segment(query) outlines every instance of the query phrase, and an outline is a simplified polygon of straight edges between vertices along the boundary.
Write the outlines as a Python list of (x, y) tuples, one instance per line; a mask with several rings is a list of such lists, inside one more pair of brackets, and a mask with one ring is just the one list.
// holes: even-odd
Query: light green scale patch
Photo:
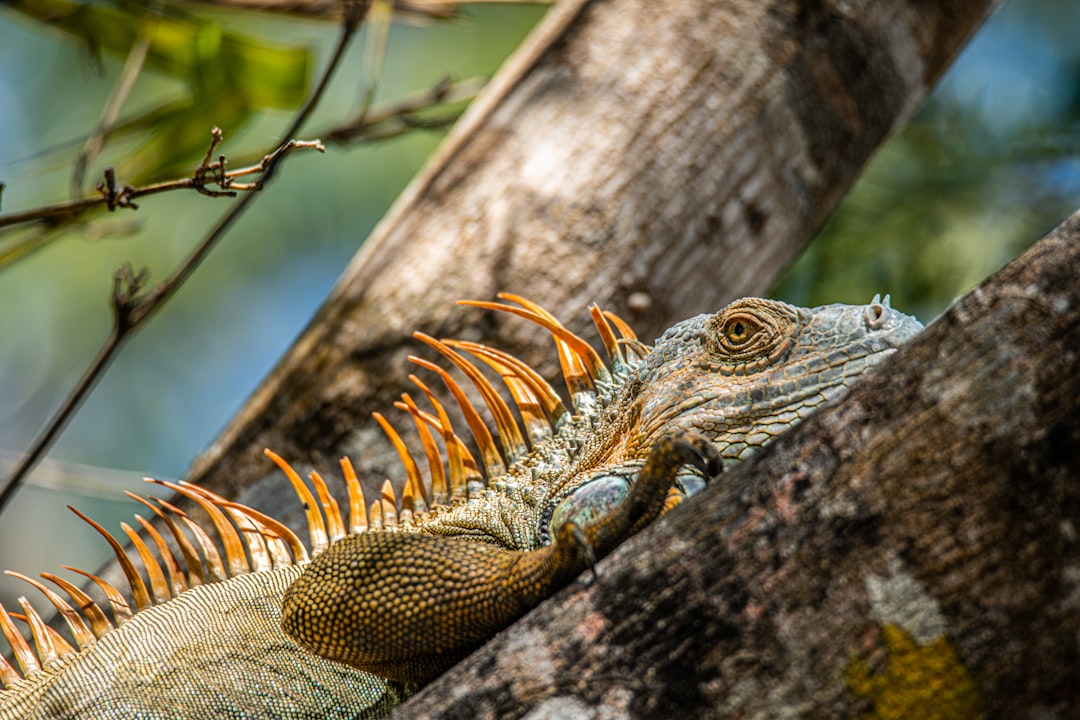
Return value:
[(170, 720), (201, 720), (205, 718), (287, 718), (366, 719), (383, 717), (413, 690), (304, 652), (280, 632), (281, 596), (303, 568), (294, 566), (265, 572), (251, 573), (193, 588), (169, 602), (146, 609), (84, 651), (64, 657), (12, 690), (0, 691), (0, 720), (52, 720), (63, 718)]
[(977, 685), (946, 634), (947, 623), (938, 603), (916, 580), (896, 565), (887, 577), (870, 575), (866, 583), (872, 614), (881, 625), (881, 639), (886, 651), (886, 666), (876, 675), (861, 657), (853, 656), (845, 674), (848, 685), (856, 695), (871, 699), (874, 707), (872, 712), (863, 716), (866, 720), (905, 720), (911, 718), (926, 720), (966, 720), (982, 717), (982, 700)]

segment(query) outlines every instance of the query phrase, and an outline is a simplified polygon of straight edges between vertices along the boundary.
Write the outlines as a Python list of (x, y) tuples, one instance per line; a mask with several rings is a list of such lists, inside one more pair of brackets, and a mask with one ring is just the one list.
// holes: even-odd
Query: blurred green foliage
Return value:
[(892, 293), (894, 304), (928, 322), (955, 298), (970, 290), (1080, 206), (1080, 47), (1075, 30), (1080, 27), (1080, 3), (1061, 0), (1014, 0), (997, 13), (977, 36), (926, 103), (889, 143), (883, 146), (813, 244), (777, 284), (772, 294), (802, 305), (868, 301), (874, 293)]
[(142, 143), (138, 150), (127, 155), (117, 168), (129, 183), (139, 185), (183, 172), (208, 146), (207, 127), (210, 122), (239, 131), (256, 111), (296, 108), (306, 99), (312, 60), (312, 50), (259, 39), (225, 29), (214, 18), (200, 18), (165, 7), (79, 2), (72, 0), (12, 0), (8, 7), (55, 29), (61, 30), (85, 45), (86, 52), (100, 64), (104, 53), (125, 57), (141, 37), (148, 43), (145, 68), (178, 82), (182, 95), (162, 101), (117, 126), (110, 134), (113, 140), (141, 133)]

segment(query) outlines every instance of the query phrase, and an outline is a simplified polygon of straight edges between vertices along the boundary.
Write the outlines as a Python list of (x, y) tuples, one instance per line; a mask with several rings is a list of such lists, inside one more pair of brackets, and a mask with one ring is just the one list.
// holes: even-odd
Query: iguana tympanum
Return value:
[[(433, 408), (425, 412), (406, 394), (399, 405), (413, 420), (429, 466), (427, 482), (398, 434), (376, 413), (406, 465), (408, 478), (400, 505), (389, 482), (368, 511), (350, 463), (341, 462), (349, 491), (349, 528), (320, 475), (310, 475), (318, 499), (285, 461), (268, 453), (286, 473), (305, 505), (311, 538), (310, 549), (278, 521), (188, 484), (167, 484), (204, 508), (212, 522), (205, 528), (168, 502), (141, 500), (159, 519), (172, 544), (142, 517), (143, 535), (123, 526), (145, 568), (150, 589), (117, 541), (101, 528), (122, 563), (136, 611), (132, 614), (124, 594), (93, 576), (112, 606), (115, 625), (79, 587), (52, 574), (42, 574), (75, 604), (37, 580), (18, 575), (41, 591), (65, 618), (78, 650), (45, 623), (24, 598), (21, 615), (0, 610), (0, 622), (21, 672), (0, 657), (0, 718), (371, 718), (383, 715), (417, 688), (578, 575), (625, 538), (704, 485), (722, 464), (736, 462), (796, 423), (922, 327), (876, 298), (867, 306), (829, 305), (808, 310), (753, 297), (674, 325), (649, 349), (613, 314), (590, 310), (611, 365), (543, 309), (517, 296), (502, 296), (516, 304), (472, 303), (525, 316), (553, 333), (574, 411), (533, 370), (517, 359), (480, 344), (418, 336), (468, 375), (494, 418), (499, 445), (451, 375), (425, 359), (414, 362), (437, 373), (459, 404), (479, 450), (480, 466), (453, 430), (445, 410), (421, 379), (410, 376)], [(479, 359), (501, 377), (517, 406), (519, 421), (465, 353)], [(35, 650), (23, 639), (13, 620), (28, 622)], [(157, 547), (161, 562), (153, 558), (144, 537)]]

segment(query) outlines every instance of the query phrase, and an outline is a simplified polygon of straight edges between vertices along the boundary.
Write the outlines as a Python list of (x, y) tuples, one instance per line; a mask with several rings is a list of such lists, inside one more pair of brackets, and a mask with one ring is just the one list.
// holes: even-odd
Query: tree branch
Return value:
[[(0, 228), (37, 222), (50, 228), (61, 226), (76, 219), (90, 211), (104, 207), (111, 211), (119, 207), (137, 209), (136, 199), (164, 192), (189, 189), (211, 197), (235, 197), (238, 191), (257, 190), (262, 183), (253, 186), (233, 183), (234, 178), (265, 171), (270, 155), (258, 161), (244, 156), (238, 162), (248, 163), (247, 167), (235, 170), (225, 170), (225, 156), (213, 157), (213, 152), (221, 141), (220, 129), (214, 128), (210, 150), (191, 177), (160, 182), (140, 187), (118, 186), (114, 168), (105, 168), (103, 182), (98, 184), (99, 197), (82, 198), (0, 215)], [(480, 77), (454, 82), (447, 78), (423, 93), (373, 109), (348, 122), (328, 127), (315, 134), (333, 144), (348, 145), (360, 142), (373, 142), (397, 137), (411, 130), (438, 130), (453, 124), (460, 116), (460, 111), (451, 111), (433, 118), (425, 117), (420, 114), (442, 105), (455, 105), (472, 101), (485, 83)], [(293, 141), (293, 148), (306, 147), (320, 149), (316, 142)], [(209, 184), (217, 184), (220, 190), (210, 190)], [(283, 145), (271, 153), (283, 152)], [(0, 254), (0, 268), (6, 263)]]
[(452, 112), (433, 118), (420, 117), (419, 113), (442, 104), (457, 104), (471, 102), (484, 86), (484, 79), (475, 78), (454, 82), (449, 78), (445, 78), (429, 90), (416, 96), (359, 114), (354, 120), (331, 127), (318, 134), (329, 143), (346, 145), (361, 142), (369, 142), (397, 137), (413, 129), (434, 130), (451, 126), (460, 116), (460, 112)]
[[(226, 170), (226, 160), (224, 155), (212, 158), (214, 151), (223, 139), (222, 131), (214, 126), (208, 152), (191, 177), (161, 182), (136, 188), (129, 185), (119, 186), (113, 166), (105, 168), (103, 181), (96, 186), (100, 197), (83, 198), (0, 215), (0, 228), (35, 222), (40, 222), (55, 226), (72, 221), (88, 211), (104, 207), (111, 211), (120, 208), (138, 209), (135, 199), (164, 192), (189, 189), (210, 197), (235, 197), (238, 191), (260, 190), (265, 181), (265, 174), (277, 161), (277, 156), (297, 148), (313, 148), (322, 152), (326, 149), (317, 141), (304, 141), (292, 140), (280, 146), (255, 165), (234, 170)], [(241, 184), (233, 182), (235, 178), (249, 175), (264, 172), (264, 178), (257, 183)], [(218, 184), (219, 190), (208, 189), (210, 184)]]
[(118, 119), (121, 110), (142, 70), (150, 45), (148, 28), (142, 26), (128, 53), (119, 77), (112, 90), (104, 108), (97, 127), (84, 143), (75, 161), (72, 179), (73, 196), (82, 194), (83, 183), (86, 167), (98, 154), (104, 146), (106, 138)]
[(1022, 717), (1036, 707), (1049, 716), (1068, 716), (1080, 703), (1076, 566), (1080, 566), (1076, 527), (1080, 512), (1080, 346), (1080, 212), (957, 304), (894, 357), (869, 372), (849, 393), (628, 543), (600, 565), (596, 582), (579, 582), (513, 626), (400, 709), (397, 717), (589, 716), (859, 717)]

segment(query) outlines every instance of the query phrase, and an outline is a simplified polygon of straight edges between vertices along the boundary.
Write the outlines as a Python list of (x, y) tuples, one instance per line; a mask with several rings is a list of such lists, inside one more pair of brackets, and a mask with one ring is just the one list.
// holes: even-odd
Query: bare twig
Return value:
[(146, 276), (145, 270), (135, 275), (127, 265), (116, 272), (113, 280), (112, 301), (115, 323), (105, 341), (70, 393), (26, 454), (18, 464), (0, 494), (0, 512), (11, 494), (55, 440), (103, 373), (128, 333), (132, 329), (130, 307), (134, 297)]
[[(190, 0), (200, 4), (268, 12), (326, 20), (337, 19), (341, 14), (342, 3), (338, 0)], [(466, 3), (472, 4), (487, 3), (537, 5), (550, 5), (555, 0), (395, 0), (394, 5), (395, 19), (445, 20), (455, 18), (459, 13), (459, 6)]]
[[(62, 202), (0, 215), (0, 228), (36, 222), (49, 229), (71, 222), (87, 212), (104, 207), (113, 210), (117, 207), (138, 209), (137, 198), (177, 190), (192, 190), (210, 197), (234, 197), (237, 191), (257, 190), (265, 181), (251, 185), (232, 182), (233, 178), (264, 171), (267, 158), (242, 169), (223, 171), (222, 156), (212, 157), (221, 137), (216, 135), (205, 157), (191, 177), (160, 182), (140, 187), (118, 186), (113, 168), (105, 168), (105, 180), (97, 186), (98, 196)], [(399, 136), (411, 130), (438, 130), (453, 124), (461, 114), (457, 109), (434, 117), (421, 117), (420, 113), (442, 105), (464, 104), (474, 99), (485, 83), (484, 78), (472, 78), (457, 82), (444, 78), (431, 89), (413, 97), (361, 114), (351, 121), (324, 129), (318, 134), (334, 145), (378, 141)], [(292, 149), (302, 147), (320, 148), (314, 143), (294, 142)], [(0, 253), (0, 267), (7, 263)], [(210, 189), (211, 184), (217, 185), (220, 189)]]
[[(136, 273), (128, 266), (121, 267), (114, 276), (112, 295), (114, 326), (97, 354), (61, 407), (52, 417), (0, 490), (0, 513), (28, 473), (44, 455), (90, 392), (100, 379), (123, 344), (152, 317), (183, 284), (259, 194), (251, 192), (240, 197), (186, 259), (171, 275), (148, 291), (143, 291), (146, 279), (145, 272)], [(320, 101), (352, 38), (365, 16), (371, 0), (354, 0), (347, 3), (338, 43), (316, 87), (287, 130), (285, 138), (295, 135)], [(290, 149), (315, 145), (290, 140), (266, 157), (256, 170), (245, 168), (238, 174), (262, 173), (258, 181), (243, 189), (259, 190), (270, 180)], [(232, 184), (224, 171), (224, 158), (219, 158), (220, 175), (215, 175), (215, 181), (225, 181), (224, 191)], [(207, 167), (220, 138), (215, 133), (215, 140), (201, 165)], [(117, 203), (117, 197), (129, 202), (131, 198), (118, 191), (111, 204)], [(114, 188), (106, 187), (106, 194), (111, 195)]]
[(326, 69), (308, 101), (295, 118), (289, 129), (284, 136), (291, 137), (297, 133), (313, 111), (329, 83), (334, 71), (341, 61), (353, 35), (366, 16), (373, 0), (348, 0), (344, 3), (345, 9), (345, 14), (342, 20), (341, 35)]
[(394, 4), (393, 0), (372, 0), (365, 31), (362, 82), (358, 115), (362, 116), (370, 110), (377, 90), (378, 80), (381, 74)]
[(115, 124), (120, 112), (141, 72), (149, 49), (151, 28), (144, 28), (136, 39), (129, 52), (119, 77), (107, 101), (96, 129), (85, 141), (76, 160), (72, 178), (72, 196), (82, 195), (83, 182), (87, 165), (95, 159), (104, 146), (107, 136)]
[[(232, 171), (225, 171), (225, 157), (221, 154), (211, 165), (211, 156), (223, 137), (219, 128), (212, 128), (212, 141), (207, 155), (191, 177), (161, 182), (137, 188), (129, 185), (119, 186), (113, 166), (105, 168), (103, 181), (96, 186), (99, 196), (64, 202), (0, 215), (0, 228), (31, 222), (42, 222), (52, 227), (69, 222), (85, 212), (103, 206), (112, 212), (117, 208), (139, 209), (134, 199), (173, 190), (190, 189), (211, 197), (235, 197), (238, 191), (260, 190), (266, 178), (257, 183), (245, 184), (232, 182), (234, 178), (265, 171), (273, 164), (268, 161), (272, 156), (298, 148), (312, 148), (321, 152), (325, 149), (319, 141), (291, 141), (280, 147), (258, 164)], [(209, 184), (216, 184), (221, 190), (210, 190)]]
[(357, 117), (352, 121), (323, 130), (319, 133), (328, 143), (341, 144), (385, 139), (403, 134), (412, 129), (434, 130), (449, 126), (458, 119), (461, 111), (452, 111), (436, 117), (420, 117), (419, 113), (442, 104), (450, 105), (468, 102), (475, 98), (486, 82), (484, 78), (472, 78), (455, 83), (448, 78), (444, 78), (428, 91), (385, 107), (374, 109)]
[[(474, 99), (486, 83), (487, 79), (481, 76), (455, 82), (446, 77), (431, 88), (415, 95), (366, 112), (345, 123), (319, 128), (314, 134), (324, 139), (327, 145), (347, 145), (366, 142), (373, 142), (397, 137), (415, 129), (428, 131), (442, 129), (451, 125), (459, 118), (463, 109), (446, 110), (442, 113), (433, 117), (421, 116), (423, 112), (432, 111), (439, 106), (464, 105)], [(239, 175), (240, 171), (232, 171), (231, 176)], [(241, 162), (249, 159), (241, 157)]]

